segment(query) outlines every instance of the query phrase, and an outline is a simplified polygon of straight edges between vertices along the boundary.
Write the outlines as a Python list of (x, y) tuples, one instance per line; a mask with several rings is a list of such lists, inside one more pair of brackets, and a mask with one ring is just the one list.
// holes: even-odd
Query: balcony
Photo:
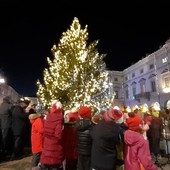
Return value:
[(135, 100), (140, 100), (142, 98), (150, 100), (150, 92), (143, 92), (145, 93), (140, 93), (135, 95), (134, 98), (135, 96)]

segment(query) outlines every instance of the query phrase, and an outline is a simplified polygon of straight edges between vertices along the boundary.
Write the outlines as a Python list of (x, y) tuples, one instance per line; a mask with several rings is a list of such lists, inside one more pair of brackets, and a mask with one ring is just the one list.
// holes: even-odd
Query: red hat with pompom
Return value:
[(92, 114), (91, 108), (87, 106), (81, 106), (78, 111), (78, 115), (79, 114), (81, 118), (91, 118)]

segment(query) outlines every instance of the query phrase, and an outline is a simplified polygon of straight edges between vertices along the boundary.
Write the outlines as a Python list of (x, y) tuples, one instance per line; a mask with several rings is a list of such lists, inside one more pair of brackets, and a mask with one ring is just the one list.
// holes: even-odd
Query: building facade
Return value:
[(134, 106), (141, 106), (142, 104), (146, 104), (150, 107), (153, 103), (157, 102), (163, 107), (170, 108), (170, 40), (168, 40), (160, 49), (147, 56), (136, 63), (127, 68), (121, 72), (115, 71), (110, 71), (111, 83), (112, 81), (114, 92), (115, 90), (116, 94), (114, 105), (118, 105), (119, 107), (128, 106), (131, 108)]
[(14, 103), (18, 101), (21, 96), (15, 91), (12, 87), (5, 83), (1, 83), (0, 86), (0, 105), (2, 102), (4, 97), (9, 96), (11, 97), (12, 102), (14, 102)]

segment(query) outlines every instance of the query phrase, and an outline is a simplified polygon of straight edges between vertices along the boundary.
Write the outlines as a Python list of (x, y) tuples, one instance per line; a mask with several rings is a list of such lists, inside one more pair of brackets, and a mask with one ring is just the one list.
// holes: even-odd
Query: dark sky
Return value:
[(107, 54), (105, 60), (108, 69), (121, 71), (150, 53), (154, 52), (160, 48), (170, 36), (170, 27), (169, 23), (170, 19), (169, 9), (168, 8), (170, 4), (165, 1), (157, 1), (153, 3), (144, 3), (141, 1), (128, 1), (118, 4), (105, 1), (99, 2), (92, 4), (92, 1), (67, 2), (67, 0), (62, 0), (62, 3), (57, 1), (34, 1), (34, 3), (30, 1), (8, 0), (1, 0), (0, 5), (0, 68), (3, 72), (8, 84), (12, 86), (16, 91), (22, 95), (32, 95), (36, 93), (36, 83), (37, 79), (42, 79), (43, 71), (46, 66), (47, 68), (47, 57), (52, 57), (51, 49), (54, 44), (58, 44), (62, 33), (69, 29), (74, 17), (78, 18), (83, 29), (85, 25), (88, 25), (89, 41), (99, 40), (98, 51), (102, 54)]

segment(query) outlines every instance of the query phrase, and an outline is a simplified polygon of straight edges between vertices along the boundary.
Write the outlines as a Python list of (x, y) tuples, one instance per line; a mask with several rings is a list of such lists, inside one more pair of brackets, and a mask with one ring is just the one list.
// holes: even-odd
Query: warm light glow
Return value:
[(144, 113), (149, 111), (148, 106), (147, 104), (142, 104), (140, 107), (141, 112), (143, 112)]
[(121, 109), (117, 106), (114, 106), (114, 109), (119, 110)]
[(37, 95), (44, 106), (49, 107), (52, 100), (57, 99), (63, 102), (63, 108), (68, 110), (74, 107), (78, 108), (83, 105), (90, 106), (99, 109), (105, 108), (109, 108), (112, 106), (115, 95), (109, 94), (109, 90), (112, 85), (113, 84), (109, 84), (108, 76), (103, 59), (106, 56), (103, 54), (99, 54), (96, 47), (98, 45), (98, 41), (95, 41), (88, 45), (88, 37), (87, 26), (82, 30), (77, 18), (75, 17), (70, 27), (67, 31), (63, 33), (58, 45), (58, 46), (54, 45), (52, 49), (53, 59), (52, 61), (48, 56), (47, 61), (50, 68), (45, 68), (44, 73), (44, 82), (42, 85), (40, 81), (37, 81), (38, 90)]
[(126, 109), (126, 110), (128, 113), (131, 112), (131, 109), (128, 105)]
[(153, 102), (151, 106), (154, 110), (159, 111), (160, 111), (160, 104), (157, 102), (154, 102), (154, 104)]
[(136, 105), (132, 107), (132, 111), (136, 111), (134, 110), (138, 109), (140, 108)]
[(4, 78), (0, 78), (0, 84), (3, 83), (5, 83), (5, 79)]
[(170, 87), (168, 88), (164, 88), (163, 91), (165, 93), (169, 93), (170, 91)]

